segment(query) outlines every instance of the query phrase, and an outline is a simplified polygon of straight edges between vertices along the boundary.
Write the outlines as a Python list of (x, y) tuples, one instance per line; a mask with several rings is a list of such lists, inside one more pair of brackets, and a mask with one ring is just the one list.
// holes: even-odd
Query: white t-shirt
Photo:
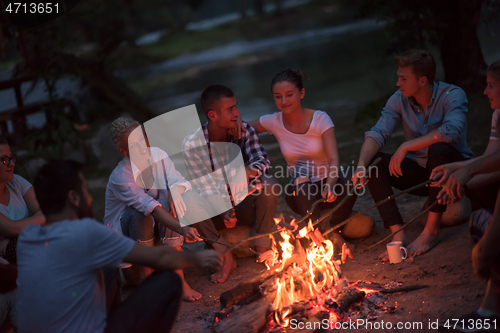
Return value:
[(90, 332), (95, 333), (104, 331), (106, 324), (106, 307), (104, 283), (101, 268), (110, 268), (117, 267), (133, 248), (135, 242), (131, 239), (118, 234), (93, 219), (86, 219), (60, 221), (48, 226), (30, 225), (23, 229), (18, 239), (17, 248), (18, 267), (17, 290), (17, 298), (18, 328), (20, 333), (27, 332), (48, 333), (69, 332), (82, 333)]
[(20, 220), (29, 217), (30, 213), (25, 201), (24, 196), (29, 189), (32, 185), (28, 181), (22, 177), (18, 175), (14, 174), (14, 179), (10, 182), (6, 183), (6, 186), (9, 192), (10, 196), (9, 202), (7, 206), (0, 204), (0, 212), (10, 219), (14, 221)]
[(334, 127), (332, 120), (325, 112), (318, 110), (314, 113), (310, 126), (306, 133), (302, 134), (295, 134), (284, 127), (282, 111), (269, 115), (265, 115), (260, 118), (261, 125), (268, 131), (275, 136), (279, 143), (281, 151), (288, 165), (292, 181), (300, 175), (309, 177), (313, 183), (323, 179), (328, 176), (329, 165), (324, 147), (322, 135), (328, 129)]
[(492, 117), (492, 123), (491, 127), (490, 140), (498, 140), (498, 135), (496, 125), (498, 121), (500, 114), (500, 109), (498, 109), (494, 111)]
[(136, 184), (136, 180), (141, 172), (133, 165), (127, 156), (119, 163), (110, 176), (106, 189), (105, 204), (105, 215), (103, 219), (104, 224), (111, 228), (120, 234), (122, 233), (120, 218), (125, 210), (128, 206), (132, 207), (147, 216), (151, 213), (156, 206), (161, 205), (155, 198), (160, 191), (160, 197), (168, 197), (167, 185), (165, 181), (165, 175), (166, 175), (169, 186), (181, 185), (187, 190), (191, 190), (191, 185), (175, 168), (174, 164), (168, 156), (166, 152), (158, 148), (153, 147), (151, 150), (151, 158), (155, 180), (154, 186), (147, 191)]

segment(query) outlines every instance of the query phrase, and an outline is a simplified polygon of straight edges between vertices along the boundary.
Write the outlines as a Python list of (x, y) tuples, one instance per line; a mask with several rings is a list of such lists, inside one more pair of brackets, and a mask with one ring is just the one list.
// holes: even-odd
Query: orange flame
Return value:
[[(340, 277), (340, 271), (339, 262), (334, 260), (334, 246), (332, 242), (316, 236), (310, 219), (308, 225), (299, 231), (299, 238), (307, 237), (314, 240), (306, 251), (306, 255), (298, 262), (293, 262), (288, 271), (279, 278), (276, 279), (277, 292), (276, 297), (272, 305), (275, 315), (276, 322), (282, 327), (286, 327), (290, 324), (287, 317), (291, 312), (291, 308), (292, 304), (298, 301), (315, 297), (319, 294), (322, 290), (332, 288)], [(292, 231), (283, 229), (280, 233), (283, 240), (279, 245), (282, 250), (282, 260), (281, 267), (276, 271), (281, 272), (286, 266), (286, 262), (292, 258), (292, 254), (300, 251), (301, 247), (297, 241), (297, 249), (292, 243)]]

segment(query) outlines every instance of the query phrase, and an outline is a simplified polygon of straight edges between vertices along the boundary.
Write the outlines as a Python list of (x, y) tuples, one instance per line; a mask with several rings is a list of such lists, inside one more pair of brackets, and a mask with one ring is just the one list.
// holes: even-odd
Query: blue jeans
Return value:
[[(121, 227), (124, 235), (133, 239), (137, 242), (147, 246), (154, 246), (154, 230), (155, 226), (152, 216), (147, 216), (132, 207), (127, 207), (120, 218)], [(183, 236), (165, 227), (164, 225), (157, 223), (161, 243), (170, 247), (182, 246), (184, 241)], [(161, 198), (157, 200), (165, 210), (169, 211), (168, 198)]]

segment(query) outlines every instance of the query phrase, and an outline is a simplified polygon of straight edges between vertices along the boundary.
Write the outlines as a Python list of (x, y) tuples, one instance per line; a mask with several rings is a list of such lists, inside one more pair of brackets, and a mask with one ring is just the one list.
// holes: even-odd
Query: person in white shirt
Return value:
[[(278, 141), (281, 151), (287, 163), (291, 178), (291, 183), (285, 189), (285, 196), (288, 206), (295, 212), (303, 216), (307, 214), (313, 203), (317, 200), (323, 198), (328, 199), (319, 207), (326, 209), (335, 207), (348, 193), (352, 187), (350, 174), (341, 169), (334, 125), (330, 117), (323, 111), (310, 109), (303, 106), (302, 101), (305, 95), (303, 83), (306, 75), (296, 70), (286, 69), (275, 75), (271, 83), (271, 87), (275, 103), (280, 112), (269, 115), (265, 115), (253, 121), (247, 122), (255, 129), (258, 134), (268, 132), (275, 136)], [(353, 194), (333, 215), (330, 221), (325, 220), (317, 226), (322, 232), (346, 219), (352, 211), (357, 195)], [(333, 237), (336, 245), (340, 247), (345, 243), (351, 257), (354, 245), (346, 242), (339, 233), (335, 233)], [(311, 217), (313, 222), (321, 216), (319, 209), (315, 209)]]
[[(106, 191), (104, 224), (119, 233), (129, 237), (146, 246), (153, 246), (154, 241), (155, 225), (158, 229), (161, 243), (181, 251), (185, 236), (187, 241), (201, 240), (196, 229), (191, 227), (182, 228), (176, 214), (183, 215), (187, 209), (181, 195), (192, 187), (175, 168), (173, 163), (165, 152), (158, 148), (150, 148), (147, 139), (139, 123), (129, 118), (122, 118), (115, 119), (111, 126), (111, 137), (119, 152), (125, 157), (112, 172), (107, 185)], [(203, 296), (189, 287), (184, 278), (182, 270), (177, 271), (183, 281), (183, 298), (187, 301), (197, 301)], [(145, 277), (152, 272), (147, 268), (143, 268), (142, 272)], [(176, 191), (175, 195), (170, 195), (167, 182), (172, 190)]]

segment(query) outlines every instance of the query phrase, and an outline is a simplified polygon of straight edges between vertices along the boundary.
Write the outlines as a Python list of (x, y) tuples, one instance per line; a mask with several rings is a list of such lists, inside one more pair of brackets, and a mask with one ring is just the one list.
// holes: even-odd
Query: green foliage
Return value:
[(361, 126), (366, 125), (373, 126), (377, 121), (380, 118), (382, 109), (385, 107), (387, 101), (391, 96), (391, 94), (385, 95), (375, 100), (369, 102), (361, 109), (357, 112), (355, 118), (354, 123)]
[(76, 150), (81, 148), (81, 143), (78, 131), (75, 127), (75, 123), (61, 110), (55, 110), (59, 112), (53, 112), (54, 115), (52, 121), (48, 122), (44, 127), (29, 134), (22, 144), (23, 148), (28, 150), (30, 155), (43, 158), (46, 160), (57, 159), (63, 158), (68, 149)]
[(491, 18), (493, 13), (500, 14), (500, 9), (495, 0), (438, 0), (401, 1), (385, 0), (363, 0), (363, 14), (378, 14), (382, 20), (387, 21), (387, 35), (392, 45), (388, 51), (394, 53), (410, 49), (421, 48), (427, 49), (431, 45), (438, 46), (445, 74), (446, 82), (460, 86), (467, 92), (473, 92), (482, 90), (484, 85), (484, 72), (486, 67), (477, 33), (477, 29), (483, 13), (487, 11)]
[(458, 2), (454, 0), (430, 0), (408, 1), (378, 0), (361, 0), (361, 16), (371, 15), (375, 14), (388, 23), (388, 37), (391, 41), (390, 53), (397, 52), (413, 48), (426, 48), (429, 44), (440, 45), (448, 36), (442, 32), (455, 27), (459, 29), (460, 21), (472, 21), (477, 25), (480, 19), (490, 21), (498, 19), (500, 12), (500, 2), (493, 0), (463, 0)]
[(439, 11), (441, 4), (449, 5), (449, 0), (440, 1), (430, 0), (408, 1), (374, 0), (364, 0), (361, 11), (362, 15), (373, 14), (378, 14), (380, 18), (388, 23), (387, 36), (391, 42), (391, 46), (388, 52), (393, 53), (412, 48), (425, 48), (429, 38), (435, 42), (437, 37), (435, 32), (439, 30), (439, 25), (446, 24), (446, 22), (436, 20), (436, 11)]

